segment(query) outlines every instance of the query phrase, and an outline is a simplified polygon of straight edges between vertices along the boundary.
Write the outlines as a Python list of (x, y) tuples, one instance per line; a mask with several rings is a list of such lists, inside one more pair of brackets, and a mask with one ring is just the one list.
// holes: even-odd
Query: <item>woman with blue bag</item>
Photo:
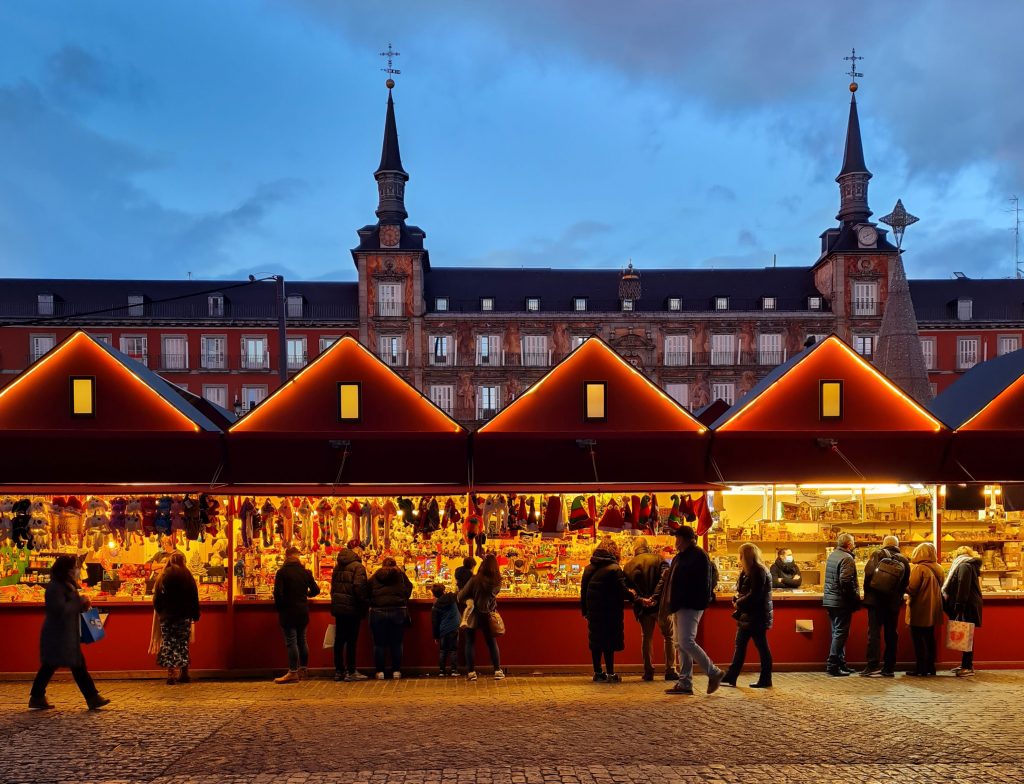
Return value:
[(57, 558), (51, 570), (50, 579), (45, 591), (45, 615), (40, 638), (40, 668), (33, 683), (29, 703), (30, 710), (41, 710), (53, 708), (46, 698), (46, 689), (55, 671), (62, 666), (69, 668), (90, 710), (97, 710), (108, 704), (110, 700), (101, 696), (87, 670), (85, 661), (81, 651), (81, 636), (82, 614), (91, 608), (88, 598), (81, 596), (74, 575), (77, 562), (75, 557), (64, 555)]

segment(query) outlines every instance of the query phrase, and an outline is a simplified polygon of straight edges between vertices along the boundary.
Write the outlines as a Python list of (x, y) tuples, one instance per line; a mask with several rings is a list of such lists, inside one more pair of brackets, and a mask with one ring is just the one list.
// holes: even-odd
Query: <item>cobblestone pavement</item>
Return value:
[[(663, 695), (664, 682), (646, 683), (631, 675), (621, 684), (592, 684), (587, 676), (511, 677), (502, 682), (412, 678), (398, 682), (337, 683), (320, 679), (283, 687), (260, 681), (203, 681), (171, 688), (158, 681), (109, 681), (99, 684), (112, 705), (90, 714), (70, 681), (55, 682), (48, 693), (57, 710), (35, 713), (26, 711), (28, 683), (0, 683), (0, 735), (6, 742), (0, 761), (0, 782), (195, 784), (433, 784), (471, 782), (490, 784), (630, 784), (634, 782), (905, 782), (1022, 782), (1020, 704), (1024, 691), (1024, 672), (989, 671), (972, 678), (831, 679), (821, 674), (778, 674), (772, 692), (724, 689), (712, 696), (675, 697)], [(698, 676), (697, 692), (707, 683)]]

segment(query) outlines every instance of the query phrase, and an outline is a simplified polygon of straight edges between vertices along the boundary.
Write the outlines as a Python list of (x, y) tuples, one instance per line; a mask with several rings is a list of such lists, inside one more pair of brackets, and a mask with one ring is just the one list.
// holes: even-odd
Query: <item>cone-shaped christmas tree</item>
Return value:
[(891, 260), (891, 270), (888, 295), (879, 335), (874, 361), (879, 370), (922, 405), (931, 399), (930, 387), (908, 283), (900, 255)]

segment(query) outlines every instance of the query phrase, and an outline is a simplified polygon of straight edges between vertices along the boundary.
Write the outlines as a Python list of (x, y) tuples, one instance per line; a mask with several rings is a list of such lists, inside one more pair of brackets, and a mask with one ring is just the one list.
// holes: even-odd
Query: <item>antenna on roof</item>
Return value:
[(776, 268), (777, 256), (778, 255), (773, 253), (773, 260), (772, 269)]
[(1014, 215), (1014, 264), (1015, 276), (1018, 280), (1024, 277), (1024, 271), (1022, 271), (1020, 259), (1020, 243), (1021, 213), (1020, 200), (1018, 196), (1014, 195), (1008, 199), (1014, 205), (1011, 209)]

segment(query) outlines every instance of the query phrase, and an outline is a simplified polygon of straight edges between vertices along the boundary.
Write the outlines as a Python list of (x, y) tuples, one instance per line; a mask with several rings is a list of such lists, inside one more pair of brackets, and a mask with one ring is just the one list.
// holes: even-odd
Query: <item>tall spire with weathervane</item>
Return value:
[(868, 182), (872, 176), (865, 163), (855, 94), (858, 88), (856, 79), (863, 76), (857, 69), (856, 62), (864, 58), (856, 55), (857, 50), (853, 49), (851, 55), (843, 59), (851, 62), (849, 89), (851, 93), (851, 101), (843, 163), (842, 168), (836, 179), (840, 189), (841, 203), (837, 219), (846, 224), (865, 223), (872, 214), (868, 204)]
[(388, 75), (386, 82), (388, 93), (387, 109), (380, 165), (374, 174), (378, 186), (379, 202), (376, 214), (381, 225), (403, 223), (408, 216), (404, 203), (404, 187), (410, 176), (402, 167), (392, 91), (395, 85), (392, 75), (399, 74), (400, 70), (393, 68), (393, 58), (398, 55), (389, 42), (388, 49), (380, 54), (387, 59), (387, 67), (383, 69)]

